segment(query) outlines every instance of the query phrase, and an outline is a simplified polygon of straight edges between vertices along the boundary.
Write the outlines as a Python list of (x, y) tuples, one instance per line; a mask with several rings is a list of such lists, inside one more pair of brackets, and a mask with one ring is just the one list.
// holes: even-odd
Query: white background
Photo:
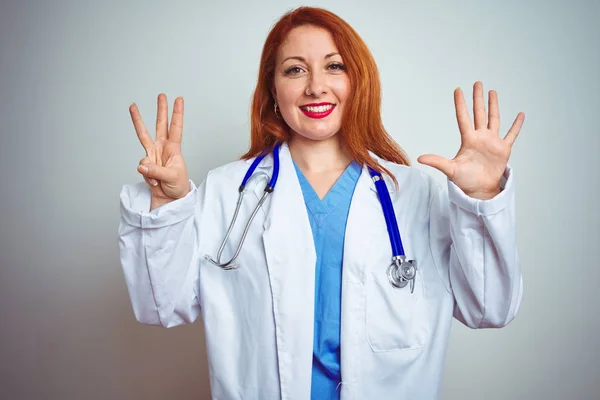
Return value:
[[(186, 108), (183, 149), (191, 176), (199, 184), (209, 169), (238, 158), (248, 147), (248, 112), (262, 46), (272, 24), (286, 11), (302, 4), (285, 0), (218, 2), (191, 1), (121, 2), (3, 1), (0, 8), (0, 397), (7, 399), (196, 399), (209, 397), (207, 364), (201, 323), (169, 330), (144, 326), (135, 322), (118, 258), (119, 192), (123, 184), (141, 181), (135, 167), (144, 154), (131, 123), (127, 106), (136, 101), (150, 129), (154, 127), (157, 93), (166, 92), (171, 108), (175, 96), (185, 96)], [(474, 331), (454, 323), (443, 383), (443, 399), (591, 399), (600, 397), (599, 344), (600, 323), (598, 206), (599, 184), (600, 1), (502, 1), (322, 1), (318, 4), (345, 18), (367, 42), (379, 66), (383, 87), (383, 119), (387, 129), (415, 161), (420, 154), (432, 152), (452, 158), (460, 144), (453, 103), (453, 88), (462, 87), (470, 107), (473, 82), (498, 91), (503, 134), (521, 110), (527, 115), (511, 158), (517, 185), (518, 242), (524, 275), (524, 299), (518, 318), (504, 329)], [(442, 181), (440, 172), (421, 166)]]

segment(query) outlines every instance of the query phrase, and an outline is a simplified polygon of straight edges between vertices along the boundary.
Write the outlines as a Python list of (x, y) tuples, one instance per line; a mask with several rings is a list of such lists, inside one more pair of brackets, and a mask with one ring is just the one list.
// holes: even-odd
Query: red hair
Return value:
[(284, 14), (270, 31), (264, 45), (259, 68), (258, 79), (251, 106), (251, 140), (249, 150), (241, 159), (249, 159), (272, 149), (277, 142), (287, 142), (290, 137), (290, 129), (283, 119), (277, 117), (274, 110), (274, 101), (271, 91), (274, 79), (275, 61), (279, 48), (291, 30), (299, 26), (308, 25), (326, 29), (331, 35), (344, 62), (351, 86), (351, 93), (342, 119), (340, 135), (352, 158), (361, 165), (368, 165), (380, 172), (384, 172), (393, 177), (389, 172), (369, 156), (369, 151), (386, 160), (399, 164), (410, 165), (409, 159), (401, 148), (385, 130), (381, 118), (381, 89), (378, 70), (371, 52), (355, 30), (345, 21), (331, 12), (319, 8), (301, 7)]

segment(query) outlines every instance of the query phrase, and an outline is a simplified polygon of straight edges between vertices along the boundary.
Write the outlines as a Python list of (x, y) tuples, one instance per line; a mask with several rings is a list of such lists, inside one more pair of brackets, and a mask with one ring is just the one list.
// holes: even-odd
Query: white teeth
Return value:
[(331, 104), (327, 105), (314, 107), (315, 106), (308, 106), (302, 108), (306, 110), (306, 111), (319, 113), (328, 111), (333, 108), (333, 105)]

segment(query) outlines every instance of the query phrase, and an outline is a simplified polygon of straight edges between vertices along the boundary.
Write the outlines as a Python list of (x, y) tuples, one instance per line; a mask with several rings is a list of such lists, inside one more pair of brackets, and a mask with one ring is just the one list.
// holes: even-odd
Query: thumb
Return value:
[(427, 154), (419, 157), (417, 160), (419, 163), (430, 166), (439, 170), (443, 173), (449, 178), (453, 176), (454, 170), (452, 162), (449, 160), (440, 156), (432, 154)]
[(138, 171), (147, 178), (153, 178), (167, 183), (171, 183), (175, 182), (177, 178), (176, 171), (172, 170), (173, 169), (163, 167), (152, 163), (141, 165), (138, 166)]
[[(147, 171), (144, 169), (139, 167), (146, 165), (153, 163), (152, 162), (147, 155), (140, 162), (138, 166), (138, 170), (141, 174), (142, 170)], [(154, 179), (145, 177), (144, 175), (144, 180), (150, 185), (155, 187), (158, 185), (158, 181)]]

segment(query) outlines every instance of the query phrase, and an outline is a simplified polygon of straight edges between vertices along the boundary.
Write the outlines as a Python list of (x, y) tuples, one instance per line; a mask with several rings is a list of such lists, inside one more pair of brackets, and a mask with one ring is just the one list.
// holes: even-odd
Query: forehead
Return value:
[(323, 58), (328, 54), (338, 51), (337, 47), (334, 42), (331, 34), (326, 29), (308, 25), (293, 28), (287, 36), (281, 45), (278, 52), (278, 58), (282, 59), (286, 57), (298, 56), (306, 58)]

